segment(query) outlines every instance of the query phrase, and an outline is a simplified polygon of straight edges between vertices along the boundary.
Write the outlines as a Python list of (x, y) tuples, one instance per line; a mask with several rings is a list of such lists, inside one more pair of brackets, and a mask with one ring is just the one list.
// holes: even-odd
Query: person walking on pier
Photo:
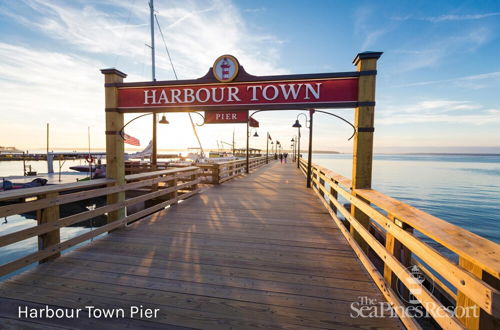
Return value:
[(280, 153), (279, 155), (280, 163), (283, 163), (283, 154)]
[(288, 163), (287, 162), (288, 153), (284, 153), (284, 163)]

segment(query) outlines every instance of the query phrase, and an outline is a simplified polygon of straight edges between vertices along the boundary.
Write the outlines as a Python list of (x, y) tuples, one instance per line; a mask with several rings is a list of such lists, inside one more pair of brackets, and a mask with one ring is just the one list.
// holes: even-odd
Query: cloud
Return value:
[[(251, 74), (278, 74), (288, 72), (278, 67), (279, 59), (279, 48), (283, 42), (271, 34), (255, 33), (249, 30), (239, 10), (229, 1), (223, 0), (208, 1), (155, 1), (155, 7), (160, 24), (180, 78), (195, 78), (205, 74), (215, 58), (221, 54), (228, 53), (234, 54)], [(94, 54), (119, 56), (121, 62), (125, 59), (141, 63), (145, 61), (145, 45), (150, 39), (148, 6), (143, 3), (126, 4), (122, 1), (109, 0), (107, 4), (117, 7), (115, 11), (105, 11), (82, 2), (80, 6), (60, 1), (31, 0), (24, 3), (40, 14), (31, 19), (19, 21), (23, 24), (52, 38), (71, 45), (79, 52), (86, 52), (90, 57)], [(159, 33), (157, 33), (156, 43), (158, 72), (165, 74), (164, 80), (173, 77)], [(12, 9), (8, 13), (11, 17), (24, 16)], [(127, 12), (131, 13), (130, 24), (125, 24), (125, 17)], [(113, 67), (115, 62), (108, 65)]]
[(473, 52), (485, 44), (492, 39), (494, 35), (491, 30), (486, 27), (475, 27), (468, 30), (462, 30), (454, 35), (440, 36), (432, 42), (424, 43), (420, 44), (417, 50), (412, 49), (400, 50), (395, 51), (399, 53), (407, 54), (399, 64), (397, 72), (406, 72), (424, 68), (436, 66), (449, 56), (451, 56), (456, 53)]
[(440, 22), (457, 21), (476, 20), (480, 20), (485, 18), (492, 17), (500, 15), (500, 12), (489, 12), (491, 13), (477, 14), (462, 14), (464, 15), (449, 14), (437, 16), (420, 17), (412, 15), (400, 16), (395, 16), (391, 18), (394, 20), (401, 21), (412, 20), (410, 19), (417, 20), (433, 22)]
[(493, 13), (477, 14), (455, 15), (443, 15), (435, 17), (427, 17), (422, 19), (425, 20), (433, 22), (454, 21), (472, 20), (476, 20), (494, 16), (496, 16), (500, 15), (500, 12), (491, 12)]
[[(461, 77), (439, 80), (435, 80), (418, 82), (406, 84), (398, 85), (393, 87), (405, 87), (424, 86), (428, 85), (448, 83), (452, 83), (456, 86), (476, 89), (491, 86), (491, 82), (496, 79), (500, 79), (500, 71), (493, 72), (485, 73), (482, 74), (465, 76)], [(475, 82), (484, 80), (488, 80), (487, 83), (477, 84), (473, 84)]]
[(391, 31), (394, 27), (392, 24), (384, 26), (383, 28), (376, 28), (380, 26), (380, 21), (371, 20), (377, 16), (373, 8), (367, 7), (361, 7), (356, 10), (354, 17), (354, 34), (363, 38), (362, 45), (361, 43), (360, 51), (365, 51), (377, 44), (377, 43), (381, 37)]
[[(128, 2), (111, 0), (105, 2), (26, 0), (22, 2), (7, 2), (0, 10), (0, 14), (15, 23), (29, 28), (36, 36), (45, 42), (41, 45), (0, 43), (0, 93), (0, 107), (2, 111), (2, 130), (0, 137), (2, 143), (20, 147), (42, 145), (46, 121), (51, 123), (54, 145), (61, 147), (86, 146), (86, 128), (91, 125), (93, 133), (92, 146), (104, 146), (104, 100), (103, 79), (99, 68), (115, 66), (118, 58), (120, 63), (117, 67), (129, 74), (127, 81), (149, 80), (148, 75), (144, 74), (144, 67), (149, 68), (149, 50), (144, 44), (149, 42), (149, 9), (145, 1)], [(177, 71), (181, 78), (197, 78), (205, 74), (217, 56), (227, 53), (233, 53), (251, 74), (279, 74), (288, 72), (279, 67), (281, 41), (273, 35), (250, 30), (240, 12), (229, 0), (209, 1), (155, 1), (158, 17)], [(158, 79), (174, 79), (159, 33), (157, 33), (157, 63)], [(185, 113), (174, 117), (178, 125), (169, 129), (169, 134), (179, 127), (182, 135), (190, 123), (181, 124), (188, 119)], [(146, 120), (138, 137), (147, 141), (150, 135), (150, 120)], [(167, 140), (177, 147), (188, 147), (195, 144), (187, 133), (184, 146), (171, 137)], [(202, 128), (199, 133), (207, 141), (213, 141), (212, 128)], [(142, 124), (139, 119), (132, 129), (137, 130)]]
[(379, 116), (377, 119), (377, 124), (389, 124), (428, 123), (460, 123), (465, 124), (480, 125), (496, 123), (500, 123), (500, 111), (496, 109), (485, 109), (482, 105), (466, 101), (462, 101), (439, 99), (434, 100), (425, 100), (412, 105), (402, 105), (395, 107), (386, 107), (378, 110)]

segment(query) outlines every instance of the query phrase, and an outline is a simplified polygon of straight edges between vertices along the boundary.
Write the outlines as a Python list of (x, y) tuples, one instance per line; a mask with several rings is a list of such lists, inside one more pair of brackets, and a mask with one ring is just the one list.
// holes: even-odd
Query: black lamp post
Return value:
[(295, 123), (291, 127), (298, 128), (297, 149), (297, 168), (300, 168), (300, 142), (301, 136), (300, 129), (302, 126), (299, 121), (299, 118), (301, 115), (305, 117), (306, 121), (306, 128), (307, 126), (307, 121), (308, 123), (307, 116), (307, 115), (303, 113), (299, 113), (297, 116)]
[(291, 140), (291, 145), (292, 157), (292, 161), (294, 161), (295, 155), (295, 140), (293, 137)]
[[(251, 134), (251, 130), (254, 127), (250, 128), (249, 125), (249, 119), (247, 122), (247, 137), (246, 154), (246, 172), (248, 175), (249, 171), (249, 138)], [(259, 137), (259, 136), (256, 130), (255, 133), (253, 136), (254, 137)]]
[[(307, 187), (309, 188), (311, 187), (312, 153), (312, 143), (313, 121), (313, 113), (318, 112), (330, 115), (340, 119), (350, 125), (353, 129), (353, 133), (348, 140), (352, 139), (356, 133), (356, 128), (350, 122), (343, 118), (337, 115), (327, 112), (321, 110), (309, 109), (309, 121), (307, 120), (307, 116), (303, 113), (299, 113), (295, 122), (291, 127), (298, 127), (298, 156), (300, 156), (300, 131), (301, 125), (298, 119), (300, 115), (304, 115), (306, 118), (306, 125), (309, 129), (309, 143), (308, 156), (307, 179)], [(300, 157), (297, 159), (298, 168), (300, 163)], [(309, 126), (307, 126), (308, 122), (309, 122)]]
[[(266, 164), (270, 163), (269, 162), (269, 141), (271, 138), (269, 132), (267, 132), (266, 145)], [(271, 144), (273, 143), (271, 140)]]
[[(152, 145), (151, 162), (152, 165), (155, 169), (157, 162), (157, 131), (156, 127), (157, 122), (156, 121), (157, 117), (155, 113), (147, 113), (136, 117), (127, 122), (120, 130), (119, 133), (121, 137), (125, 140), (124, 134), (124, 130), (126, 126), (137, 119), (149, 115), (153, 115), (153, 128)], [(169, 124), (169, 121), (167, 120), (165, 115), (164, 114), (159, 122), (161, 124)]]
[[(299, 121), (299, 116), (303, 115), (306, 119), (306, 127), (309, 128), (309, 143), (308, 156), (307, 179), (307, 187), (310, 188), (311, 186), (311, 173), (312, 169), (311, 165), (312, 159), (312, 139), (313, 119), (313, 115), (315, 111), (314, 109), (309, 109), (309, 120), (307, 120), (307, 116), (303, 113), (298, 113), (295, 123), (291, 126), (298, 129), (298, 152), (297, 167), (300, 168), (300, 137), (301, 139), (300, 129), (302, 126)], [(308, 125), (309, 122), (309, 127)]]

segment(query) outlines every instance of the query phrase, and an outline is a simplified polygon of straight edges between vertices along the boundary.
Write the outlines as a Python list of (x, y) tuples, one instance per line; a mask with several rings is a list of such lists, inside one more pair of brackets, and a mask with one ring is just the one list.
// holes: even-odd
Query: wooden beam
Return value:
[[(375, 106), (361, 106), (355, 108), (355, 116), (354, 125), (356, 129), (353, 146), (352, 182), (353, 188), (371, 188), (372, 178), (373, 142), (374, 114)], [(375, 102), (375, 75), (361, 75), (358, 80), (358, 102)], [(377, 67), (377, 61), (380, 57), (382, 53), (378, 52), (365, 52), (357, 55), (353, 62), (357, 67), (357, 71), (371, 70), (375, 71)], [(369, 217), (354, 206), (351, 207), (351, 213), (365, 228), (369, 228), (370, 224)], [(368, 252), (368, 246), (356, 232), (352, 226), (350, 230), (354, 238), (359, 244), (365, 252)]]
[[(462, 324), (468, 329), (473, 330), (500, 329), (500, 319), (488, 314), (462, 291), (458, 290), (456, 303), (457, 317)], [(498, 290), (500, 289), (500, 280), (483, 271), (481, 267), (463, 257), (459, 257), (459, 265)]]
[[(125, 183), (124, 145), (123, 138), (118, 134), (124, 125), (124, 117), (123, 113), (115, 111), (106, 111), (106, 168), (107, 178), (115, 180), (115, 185), (121, 185)], [(116, 109), (118, 106), (118, 88), (114, 87), (105, 87), (105, 105), (106, 109)], [(111, 69), (101, 70), (105, 77), (105, 84), (111, 84), (122, 83), (123, 79), (126, 75), (117, 70)], [(113, 194), (107, 196), (107, 204), (112, 204), (121, 202), (125, 200), (125, 192), (121, 192)], [(108, 223), (121, 219), (125, 217), (125, 208), (108, 213)]]
[[(60, 213), (59, 210), (59, 205), (54, 205), (37, 211), (37, 215), (38, 225), (48, 224), (53, 223), (58, 221)], [(60, 229), (58, 228), (56, 229), (38, 236), (38, 249), (39, 251), (53, 247), (60, 243)], [(57, 252), (46, 258), (40, 260), (40, 264), (54, 259), (60, 257), (60, 252)], [(41, 197), (44, 198), (52, 198), (57, 197), (58, 193), (56, 192), (52, 192)]]

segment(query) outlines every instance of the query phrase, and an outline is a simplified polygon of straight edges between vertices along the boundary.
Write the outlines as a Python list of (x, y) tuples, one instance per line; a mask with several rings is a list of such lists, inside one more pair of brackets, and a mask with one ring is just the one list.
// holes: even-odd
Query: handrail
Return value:
[(70, 183), (44, 186), (38, 187), (19, 189), (5, 191), (0, 193), (0, 201), (6, 201), (15, 199), (20, 198), (36, 196), (36, 195), (50, 193), (67, 191), (77, 189), (89, 188), (111, 184), (115, 182), (114, 180), (110, 179), (102, 178), (104, 179), (98, 179), (86, 181), (81, 181)]
[[(56, 187), (49, 186), (33, 188), (28, 192), (21, 192), (16, 195), (4, 193), (0, 193), (1, 197), (8, 195), (7, 201), (14, 196), (36, 196), (37, 200), (11, 204), (0, 207), (0, 215), (5, 216), (37, 211), (38, 225), (0, 236), (0, 247), (12, 244), (29, 238), (38, 236), (39, 242), (39, 249), (35, 252), (0, 266), (0, 277), (37, 261), (41, 262), (58, 257), (61, 251), (101, 234), (121, 227), (168, 206), (190, 197), (199, 192), (198, 185), (200, 181), (199, 175), (201, 171), (198, 167), (187, 167), (130, 175), (126, 176), (126, 184), (116, 185), (115, 180), (101, 179), (60, 185)], [(108, 217), (108, 223), (83, 234), (62, 242), (60, 240), (60, 228), (86, 221), (95, 217), (104, 215), (147, 201), (151, 202), (144, 209), (113, 221)], [(138, 196), (126, 199), (119, 199), (113, 203), (109, 202), (105, 205), (97, 208), (63, 217), (59, 217), (61, 205), (102, 196), (108, 196), (145, 187), (149, 189)]]
[[(412, 293), (443, 328), (461, 328), (474, 322), (484, 322), (488, 318), (500, 316), (500, 294), (498, 285), (500, 245), (417, 209), (372, 189), (351, 189), (350, 180), (332, 171), (312, 163), (313, 172), (312, 179), (314, 189), (376, 283), (389, 301), (397, 306), (402, 306), (400, 301), (394, 294), (398, 285), (393, 279), (393, 275)], [(440, 314), (438, 310), (445, 310), (443, 303), (422, 285), (413, 283), (408, 269), (413, 265), (423, 266), (419, 259), (425, 263), (424, 273), (431, 273), (428, 278), (438, 274), (459, 291), (456, 295), (447, 287), (442, 290), (454, 301), (456, 308), (471, 308), (478, 312), (480, 308), (484, 313), (456, 317), (448, 313)], [(353, 213), (346, 209), (337, 199), (341, 196), (370, 218), (385, 235), (385, 242), (380, 242), (355, 218)], [(378, 256), (384, 265), (384, 270), (377, 270), (366, 253), (360, 247), (354, 238), (337, 216), (337, 210), (343, 215), (349, 224)], [(414, 229), (459, 255), (459, 264), (452, 262), (412, 233)], [(398, 313), (405, 325), (411, 328), (415, 327), (411, 320)], [(302, 171), (306, 173), (307, 161), (301, 159), (299, 164)], [(369, 203), (379, 206), (386, 214), (373, 207)], [(440, 286), (445, 286), (440, 279), (434, 283)], [(411, 255), (417, 256), (419, 260), (415, 260)], [(383, 271), (383, 278), (379, 271)]]
[(193, 166), (188, 166), (190, 167), (185, 167), (175, 168), (163, 170), (148, 172), (126, 175), (125, 178), (126, 181), (136, 180), (141, 179), (158, 176), (161, 175), (166, 175), (168, 174), (182, 172), (195, 170), (199, 167)]

